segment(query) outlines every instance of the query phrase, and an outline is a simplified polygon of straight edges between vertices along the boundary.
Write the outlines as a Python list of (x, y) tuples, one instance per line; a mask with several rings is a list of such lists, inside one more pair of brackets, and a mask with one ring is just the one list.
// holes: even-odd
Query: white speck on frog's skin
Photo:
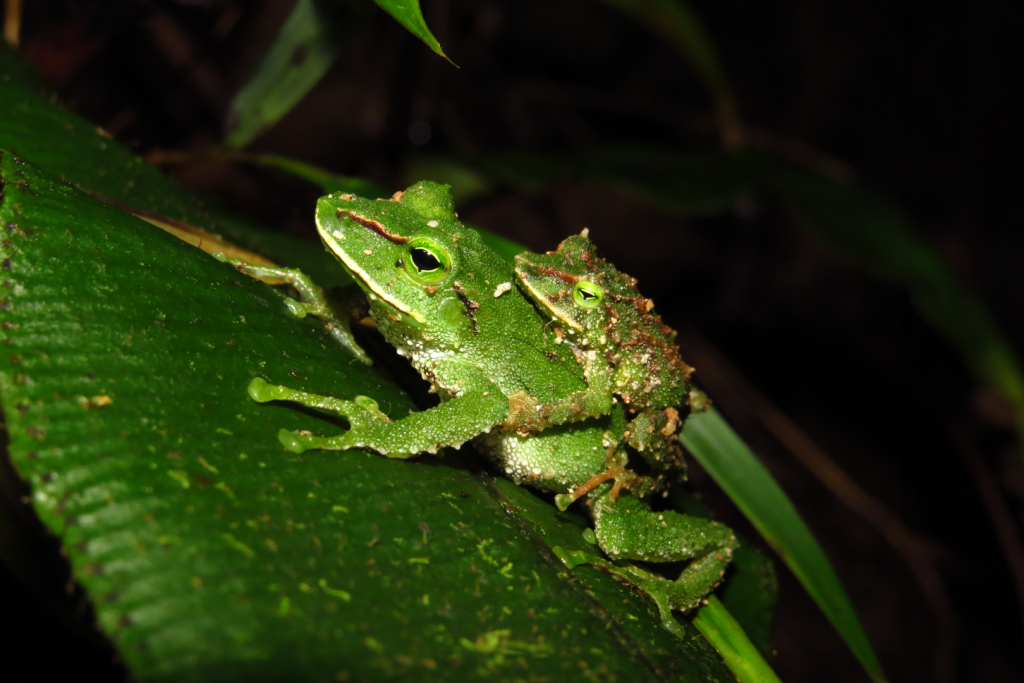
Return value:
[(427, 225), (432, 228), (434, 228), (438, 227), (438, 221), (436, 220), (431, 220), (427, 222)]
[(511, 290), (512, 286), (511, 282), (505, 282), (498, 285), (494, 293), (494, 298), (498, 298), (503, 294)]

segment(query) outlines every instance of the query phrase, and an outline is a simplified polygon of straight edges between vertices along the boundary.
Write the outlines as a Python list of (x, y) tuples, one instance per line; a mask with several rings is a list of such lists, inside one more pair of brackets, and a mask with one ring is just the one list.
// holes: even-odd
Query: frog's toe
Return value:
[(262, 403), (274, 400), (279, 400), (286, 397), (282, 396), (282, 387), (270, 384), (264, 379), (260, 377), (255, 377), (249, 384), (247, 388), (247, 393), (254, 401)]
[(555, 497), (555, 503), (557, 508), (561, 511), (565, 511), (576, 499), (570, 494), (557, 494)]
[(379, 405), (375, 400), (369, 397), (361, 395), (354, 396), (354, 403), (365, 410), (374, 413), (379, 413)]
[(279, 440), (286, 449), (295, 453), (301, 453), (313, 447), (309, 442), (310, 437), (284, 429), (281, 429), (278, 434)]

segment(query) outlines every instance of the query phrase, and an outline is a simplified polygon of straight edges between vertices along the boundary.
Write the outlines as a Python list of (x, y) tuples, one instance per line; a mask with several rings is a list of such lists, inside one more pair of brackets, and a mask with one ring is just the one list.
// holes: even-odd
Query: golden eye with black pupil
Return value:
[(443, 279), (451, 271), (451, 260), (447, 250), (435, 241), (429, 238), (419, 238), (413, 240), (407, 245), (404, 258), (400, 258), (396, 266), (403, 267), (407, 274), (415, 281), (422, 284), (428, 284), (435, 283)]
[(604, 295), (603, 289), (596, 284), (585, 280), (579, 280), (574, 286), (572, 294), (574, 303), (579, 307), (585, 309), (594, 309), (602, 303)]

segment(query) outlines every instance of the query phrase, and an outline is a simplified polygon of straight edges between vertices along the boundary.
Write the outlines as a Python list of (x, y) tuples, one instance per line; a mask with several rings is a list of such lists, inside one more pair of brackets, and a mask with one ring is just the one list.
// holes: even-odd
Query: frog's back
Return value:
[(460, 296), (472, 310), (472, 327), (462, 340), (462, 349), (508, 395), (522, 391), (541, 404), (569, 395), (585, 387), (581, 370), (570, 349), (557, 344), (545, 328), (546, 321), (533, 305), (513, 286), (514, 274), (511, 266), (486, 246), (475, 231), (465, 227), (466, 232), (459, 245), (464, 260), (473, 264), (460, 281)]

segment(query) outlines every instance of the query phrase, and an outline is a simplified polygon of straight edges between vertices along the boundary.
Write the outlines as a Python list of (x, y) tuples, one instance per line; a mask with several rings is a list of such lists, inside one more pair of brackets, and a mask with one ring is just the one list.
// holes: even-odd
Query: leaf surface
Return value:
[(330, 287), (348, 284), (351, 280), (322, 249), (310, 249), (308, 242), (286, 235), (269, 232), (227, 213), (211, 209), (94, 125), (55, 103), (56, 97), (36, 77), (34, 72), (21, 56), (5, 45), (0, 45), (0, 124), (0, 147), (17, 153), (100, 199), (127, 209), (142, 210), (217, 234), (245, 248), (302, 269), (322, 286)]
[[(388, 374), (349, 361), (314, 325), (287, 315), (276, 292), (116, 208), (126, 205), (227, 234), (328, 279), (337, 268), (318, 245), (272, 236), (230, 216), (209, 211), (181, 189), (79, 118), (56, 105), (15, 54), (0, 49), (0, 92), (11, 105), (0, 110), (0, 141), (23, 153), (2, 155), (4, 250), (7, 296), (0, 306), (4, 341), (13, 352), (0, 363), (0, 400), (9, 417), (11, 462), (30, 485), (37, 513), (64, 540), (76, 577), (93, 598), (103, 628), (139, 678), (210, 680), (288, 676), (300, 679), (339, 674), (447, 679), (455, 669), (506, 678), (525, 660), (533, 673), (617, 672), (621, 680), (695, 676), (711, 680), (731, 679), (723, 663), (690, 625), (684, 641), (667, 634), (650, 600), (590, 566), (578, 567), (570, 577), (547, 548), (586, 549), (579, 535), (587, 520), (557, 510), (525, 489), (471, 470), (458, 458), (396, 462), (362, 453), (288, 455), (272, 437), (280, 426), (338, 431), (338, 423), (282, 406), (253, 404), (243, 390), (254, 374), (314, 391), (370, 394), (395, 411), (412, 407)], [(1, 543), (0, 553), (24, 575), (47, 570), (29, 547)], [(34, 155), (92, 197), (14, 158)], [(0, 514), (5, 542), (16, 517)]]
[(6, 278), (0, 309), (6, 352), (0, 361), (0, 394), (8, 421), (11, 463), (31, 488), (31, 498), (43, 523), (63, 540), (76, 578), (92, 596), (99, 622), (138, 678), (159, 680), (310, 679), (339, 675), (436, 679), (520, 676), (524, 660), (532, 674), (556, 677), (593, 666), (624, 680), (667, 680), (685, 675), (729, 681), (729, 673), (704, 639), (677, 639), (664, 631), (646, 598), (597, 570), (582, 570), (575, 580), (548, 550), (552, 543), (581, 548), (580, 524), (521, 487), (471, 471), (455, 456), (400, 462), (361, 452), (288, 454), (274, 438), (279, 427), (333, 434), (342, 428), (336, 421), (281, 405), (256, 404), (244, 393), (254, 375), (316, 393), (372, 396), (392, 415), (415, 408), (388, 377), (345, 356), (313, 322), (292, 318), (275, 291), (163, 232), (44, 173), (9, 151), (0, 158), (0, 177), (5, 181), (0, 217), (7, 238), (2, 255)]

